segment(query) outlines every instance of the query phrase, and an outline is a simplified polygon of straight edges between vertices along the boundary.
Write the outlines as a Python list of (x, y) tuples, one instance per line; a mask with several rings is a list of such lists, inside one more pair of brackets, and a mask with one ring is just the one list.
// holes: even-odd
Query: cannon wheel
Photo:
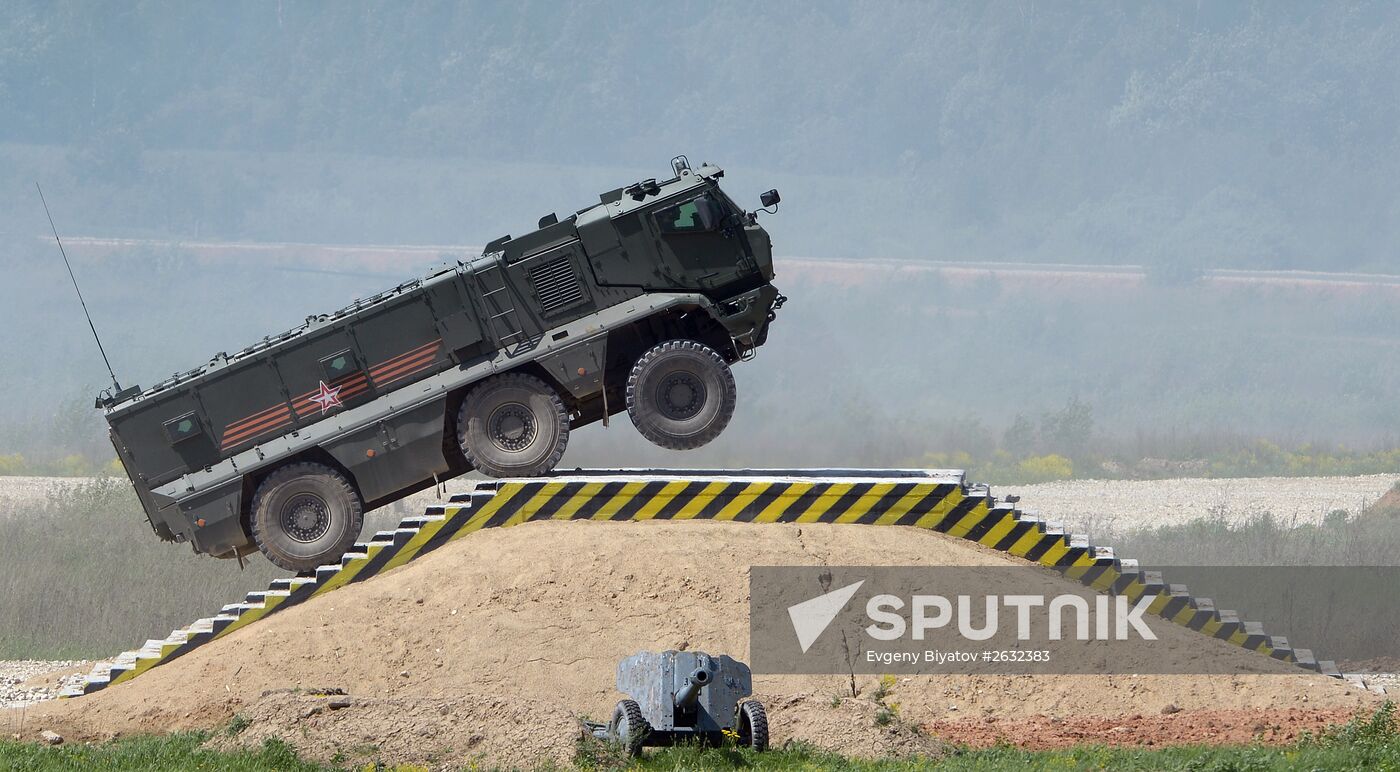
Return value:
[(736, 710), (736, 724), (739, 736), (738, 743), (741, 747), (747, 747), (759, 753), (768, 749), (769, 735), (768, 723), (765, 709), (758, 700), (749, 700), (740, 704)]
[(640, 755), (646, 738), (650, 734), (651, 728), (643, 716), (638, 703), (630, 699), (625, 699), (617, 702), (609, 728), (609, 735), (623, 745), (628, 754), (635, 757)]

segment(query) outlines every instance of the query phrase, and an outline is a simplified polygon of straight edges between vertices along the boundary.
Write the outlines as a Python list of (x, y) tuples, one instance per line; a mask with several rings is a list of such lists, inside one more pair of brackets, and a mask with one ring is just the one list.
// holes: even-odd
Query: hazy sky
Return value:
[[(672, 154), (724, 164), (729, 192), (751, 206), (769, 186), (783, 191), (781, 214), (768, 220), (779, 256), (1145, 264), (1167, 284), (1212, 267), (1393, 271), (1400, 226), (1400, 5), (1389, 3), (673, 3), (13, 2), (0, 9), (0, 292), (0, 379), (15, 421), (77, 398), (104, 379), (54, 253), (32, 183), (42, 180), (62, 232), (77, 237), (454, 245), (528, 230), (542, 214), (585, 208), (604, 190), (665, 173)], [(1159, 288), (1135, 298), (1059, 296), (1052, 286), (1029, 294), (893, 283), (883, 295), (821, 288), (797, 298), (771, 344), (786, 373), (753, 368), (762, 397), (793, 372), (809, 372), (830, 398), (876, 411), (885, 426), (926, 425), (970, 412), (995, 428), (1083, 397), (1113, 430), (1215, 428), (1334, 440), (1397, 434), (1382, 393), (1397, 371), (1391, 305), (1367, 297), (1230, 297)], [(430, 260), (387, 267), (384, 276), (270, 272), (185, 249), (142, 246), (78, 252), (76, 266), (122, 371), (145, 384), (422, 270)], [(944, 366), (950, 351), (973, 361), (994, 350), (1011, 373), (1031, 361), (1036, 369), (983, 387), (970, 369)], [(850, 342), (848, 361), (818, 368), (819, 326)], [(831, 406), (804, 402), (807, 422)]]
[(663, 3), (37, 2), (6, 3), (0, 28), (0, 93), (4, 229), (35, 231), (26, 183), (41, 174), (68, 205), (68, 223), (82, 231), (325, 241), (480, 242), (552, 208), (577, 208), (621, 178), (660, 174), (676, 152), (726, 164), (748, 196), (781, 182), (795, 225), (779, 243), (791, 253), (1122, 262), (1171, 261), (1278, 266), (1382, 266), (1392, 258), (1400, 212), (1396, 185), (1400, 122), (1400, 6), (1388, 3)]

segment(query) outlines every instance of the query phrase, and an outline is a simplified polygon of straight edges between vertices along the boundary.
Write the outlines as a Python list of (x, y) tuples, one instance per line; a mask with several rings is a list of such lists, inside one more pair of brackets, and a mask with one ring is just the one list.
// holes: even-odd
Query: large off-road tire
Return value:
[(736, 729), (738, 736), (738, 744), (742, 747), (746, 747), (758, 752), (764, 751), (768, 748), (769, 740), (769, 728), (765, 710), (762, 704), (756, 700), (748, 700), (739, 704), (736, 710)]
[(630, 756), (640, 756), (645, 741), (652, 729), (643, 716), (638, 703), (630, 699), (625, 699), (618, 702), (609, 725), (609, 735), (619, 741)]
[(560, 460), (567, 446), (569, 431), (568, 414), (557, 392), (539, 378), (523, 373), (507, 373), (491, 377), (472, 389), (463, 402), (458, 415), (458, 438), (462, 451), (474, 469), (493, 477), (532, 477), (549, 473)]
[(708, 443), (722, 432), (732, 417), (736, 402), (736, 389), (732, 372), (723, 358), (710, 347), (692, 340), (671, 340), (654, 346), (641, 356), (630, 371), (626, 389), (626, 405), (632, 421), (641, 434), (652, 443), (664, 448), (682, 450), (697, 448)]
[(305, 462), (292, 464), (273, 471), (259, 485), (252, 501), (250, 522), (253, 539), (265, 556), (273, 563), (285, 569), (299, 572), (312, 570), (321, 565), (336, 563), (358, 538), (363, 524), (363, 504), (358, 493), (343, 474), (323, 464)]

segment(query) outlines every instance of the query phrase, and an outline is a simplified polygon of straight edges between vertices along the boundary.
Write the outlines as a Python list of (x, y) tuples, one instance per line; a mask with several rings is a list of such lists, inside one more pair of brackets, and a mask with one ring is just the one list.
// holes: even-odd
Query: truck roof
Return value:
[(348, 305), (334, 312), (309, 315), (301, 325), (280, 333), (266, 336), (254, 343), (232, 354), (218, 352), (205, 363), (187, 371), (179, 372), (138, 393), (106, 405), (108, 413), (124, 411), (150, 398), (158, 396), (172, 389), (189, 385), (204, 376), (268, 351), (278, 348), (306, 334), (310, 333), (393, 299), (421, 286), (431, 283), (456, 270), (457, 263), (444, 263), (434, 268), (424, 276), (406, 281), (392, 288), (365, 298), (358, 298)]

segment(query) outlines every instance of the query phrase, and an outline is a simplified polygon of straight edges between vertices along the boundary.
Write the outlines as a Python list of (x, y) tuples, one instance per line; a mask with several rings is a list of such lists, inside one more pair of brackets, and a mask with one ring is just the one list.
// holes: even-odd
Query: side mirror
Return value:
[(764, 208), (769, 208), (777, 205), (782, 200), (779, 193), (776, 189), (772, 189), (761, 194), (760, 199), (761, 203)]

